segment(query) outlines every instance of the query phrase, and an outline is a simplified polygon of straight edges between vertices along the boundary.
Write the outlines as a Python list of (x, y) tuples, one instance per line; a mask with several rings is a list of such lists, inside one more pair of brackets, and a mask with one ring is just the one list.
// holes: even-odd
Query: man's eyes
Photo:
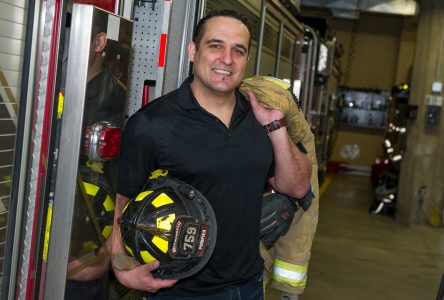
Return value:
[(222, 47), (222, 45), (218, 44), (214, 44), (210, 45), (210, 48), (219, 49), (223, 48)]
[(234, 49), (235, 54), (240, 56), (244, 56), (246, 52), (245, 50), (241, 49)]
[[(239, 56), (243, 56), (247, 53), (246, 52), (244, 49), (240, 48), (233, 48), (232, 51), (233, 51), (235, 55)], [(213, 49), (223, 49), (224, 47), (223, 45), (219, 44), (210, 44), (209, 47)]]

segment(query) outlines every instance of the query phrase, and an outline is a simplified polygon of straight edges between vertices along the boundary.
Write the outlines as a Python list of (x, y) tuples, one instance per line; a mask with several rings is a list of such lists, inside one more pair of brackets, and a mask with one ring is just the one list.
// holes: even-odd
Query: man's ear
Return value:
[(96, 53), (101, 52), (103, 51), (106, 45), (107, 41), (107, 34), (103, 32), (101, 32), (96, 36), (95, 41), (95, 49), (94, 49)]
[(196, 47), (194, 42), (192, 41), (191, 41), (188, 46), (188, 55), (189, 61), (194, 62), (194, 59), (196, 51)]

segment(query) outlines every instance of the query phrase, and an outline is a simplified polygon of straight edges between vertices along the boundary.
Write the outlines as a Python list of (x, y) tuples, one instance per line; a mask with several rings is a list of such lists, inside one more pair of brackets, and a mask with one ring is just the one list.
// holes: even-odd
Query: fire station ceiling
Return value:
[(367, 12), (402, 15), (411, 16), (418, 14), (419, 7), (416, 0), (301, 0), (301, 5), (303, 6), (330, 9), (334, 17), (337, 17), (355, 19), (359, 18), (359, 12)]

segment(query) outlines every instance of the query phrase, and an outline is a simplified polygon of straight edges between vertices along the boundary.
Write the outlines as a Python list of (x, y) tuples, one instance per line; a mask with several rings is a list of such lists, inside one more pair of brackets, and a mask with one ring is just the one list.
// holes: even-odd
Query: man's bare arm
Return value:
[(284, 127), (269, 133), (270, 138), (272, 142), (275, 161), (275, 173), (274, 177), (270, 179), (270, 183), (276, 191), (297, 198), (301, 198), (309, 191), (312, 166), (311, 162), (308, 157), (301, 152), (293, 143), (290, 138), (285, 127)]
[[(311, 171), (311, 162), (294, 144), (288, 134), (286, 126), (270, 132), (268, 134), (272, 143), (275, 161), (275, 172), (274, 177), (270, 179), (270, 183), (276, 191), (297, 198), (302, 198), (309, 189), (310, 185)], [(280, 120), (284, 116), (283, 112), (276, 110), (266, 109), (259, 104), (254, 93), (250, 91), (248, 94), (254, 115), (260, 124), (264, 125), (276, 120)]]

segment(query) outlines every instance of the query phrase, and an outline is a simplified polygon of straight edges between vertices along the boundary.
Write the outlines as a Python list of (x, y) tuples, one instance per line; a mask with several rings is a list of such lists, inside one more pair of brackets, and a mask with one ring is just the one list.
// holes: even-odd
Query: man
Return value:
[[(194, 75), (186, 80), (180, 88), (156, 100), (133, 115), (126, 125), (121, 149), (112, 259), (113, 261), (125, 251), (118, 233), (117, 221), (126, 202), (141, 190), (151, 171), (159, 168), (168, 170), (168, 174), (195, 187), (209, 200), (215, 212), (218, 226), (216, 247), (207, 265), (195, 275), (180, 281), (154, 278), (150, 272), (160, 267), (157, 261), (125, 271), (121, 270), (113, 264), (116, 276), (121, 283), (131, 288), (151, 292), (149, 299), (226, 299), (235, 294), (245, 299), (263, 299), (262, 275), (263, 263), (259, 253), (259, 227), (264, 183), (268, 180), (276, 191), (299, 198), (306, 194), (310, 184), (311, 163), (292, 143), (285, 128), (282, 111), (266, 109), (259, 105), (254, 93), (248, 92), (250, 103), (236, 90), (243, 77), (249, 55), (251, 32), (246, 18), (233, 11), (214, 11), (199, 21), (188, 49), (190, 61), (194, 64)], [(269, 124), (269, 133), (263, 128)]]

